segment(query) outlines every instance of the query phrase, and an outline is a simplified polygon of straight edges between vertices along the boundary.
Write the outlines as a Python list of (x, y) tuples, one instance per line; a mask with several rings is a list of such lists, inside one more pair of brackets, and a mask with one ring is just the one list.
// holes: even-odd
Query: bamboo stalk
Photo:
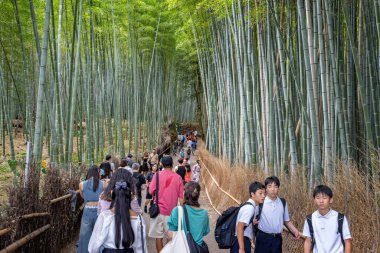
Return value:
[[(66, 195), (50, 200), (50, 204), (56, 203), (60, 201), (68, 198), (72, 196), (72, 194), (66, 194)], [(79, 191), (79, 190), (77, 190), (76, 192), (78, 195)]]
[(8, 253), (13, 252), (18, 249), (24, 245), (29, 241), (33, 239), (51, 227), (50, 223), (36, 230), (22, 238), (13, 243), (2, 250), (1, 249), (0, 253)]
[(0, 230), (0, 236), (2, 236), (7, 234), (11, 232), (13, 230), (10, 228), (7, 228)]
[(50, 216), (50, 213), (46, 212), (42, 212), (44, 213), (33, 213), (24, 215), (19, 218), (21, 219), (28, 219), (37, 217)]

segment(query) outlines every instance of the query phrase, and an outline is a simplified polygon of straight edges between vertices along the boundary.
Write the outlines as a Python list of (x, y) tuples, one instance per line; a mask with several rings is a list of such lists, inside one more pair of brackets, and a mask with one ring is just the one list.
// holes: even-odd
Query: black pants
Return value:
[[(248, 237), (244, 237), (244, 244), (245, 252), (247, 253), (251, 253), (251, 241)], [(236, 237), (233, 245), (230, 249), (230, 253), (238, 253), (239, 251), (239, 245), (238, 240)]]
[(103, 253), (134, 253), (134, 250), (132, 248), (126, 249), (112, 249), (104, 248), (102, 252)]
[(259, 230), (256, 236), (255, 247), (255, 253), (282, 253), (282, 236), (280, 235), (275, 236), (270, 234), (267, 234)]

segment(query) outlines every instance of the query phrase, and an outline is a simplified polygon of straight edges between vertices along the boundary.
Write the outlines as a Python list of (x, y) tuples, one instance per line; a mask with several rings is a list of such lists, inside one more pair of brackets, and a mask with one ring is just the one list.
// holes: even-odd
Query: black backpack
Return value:
[[(344, 248), (345, 248), (345, 244), (342, 231), (343, 230), (344, 214), (340, 213), (338, 213), (338, 219), (337, 217), (338, 227), (338, 233), (340, 234), (341, 240), (343, 247)], [(312, 223), (312, 214), (308, 214), (310, 215), (307, 215), (306, 220), (308, 224), (310, 235), (311, 237), (312, 247), (310, 248), (314, 249), (315, 244), (314, 231)]]
[[(261, 220), (260, 219), (261, 214), (263, 207), (263, 203), (262, 203), (260, 204), (259, 205), (259, 211), (255, 218), (256, 218), (257, 221)], [(255, 236), (257, 235), (258, 231), (258, 223), (254, 225), (253, 226), (253, 231)], [(284, 198), (280, 198), (281, 201), (284, 209), (284, 214), (282, 215), (285, 215), (286, 200)], [(292, 233), (290, 229), (288, 229), (290, 233), (294, 236), (293, 231)], [(284, 222), (284, 225), (288, 228), (285, 224)]]
[[(221, 214), (218, 218), (216, 223), (215, 232), (215, 239), (218, 244), (219, 249), (228, 249), (232, 247), (236, 237), (235, 235), (236, 229), (236, 222), (238, 213), (241, 207), (248, 204), (253, 206), (253, 204), (249, 202), (245, 202), (238, 207), (230, 207)], [(251, 223), (253, 219), (253, 216), (250, 222)]]

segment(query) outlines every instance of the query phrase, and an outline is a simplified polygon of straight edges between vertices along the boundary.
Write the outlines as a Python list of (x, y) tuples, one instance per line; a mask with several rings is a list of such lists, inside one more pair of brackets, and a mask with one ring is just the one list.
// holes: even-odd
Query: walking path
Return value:
[[(200, 183), (202, 188), (199, 203), (200, 201), (201, 208), (208, 210), (210, 222), (210, 232), (204, 239), (208, 245), (210, 253), (226, 253), (230, 250), (223, 250), (219, 249), (216, 242), (214, 238), (214, 233), (215, 225), (218, 215), (212, 207), (208, 199), (201, 179)], [(75, 244), (77, 240), (76, 240), (60, 250), (60, 253), (75, 253), (76, 251)], [(156, 253), (155, 240), (147, 236), (146, 239), (147, 244), (149, 253)], [(146, 225), (146, 230), (148, 234), (150, 224), (149, 215), (144, 213), (143, 215)], [(197, 157), (193, 155), (190, 160), (192, 166), (196, 163)], [(178, 156), (173, 156), (174, 167), (178, 164), (177, 159), (178, 161)], [(143, 197), (142, 203), (146, 202), (145, 201), (145, 189), (142, 193)]]
[[(215, 211), (210, 204), (205, 191), (204, 189), (204, 185), (201, 184), (201, 189), (202, 187), (200, 198), (199, 200), (201, 207), (209, 211), (210, 226), (210, 232), (204, 239), (205, 241), (208, 245), (210, 253), (222, 253), (229, 252), (229, 250), (223, 250), (219, 249), (216, 242), (214, 238), (214, 234), (215, 224), (218, 217), (218, 215)], [(156, 253), (155, 242), (155, 240), (147, 236), (148, 250), (149, 253)], [(144, 219), (147, 227), (147, 231), (149, 231), (149, 215), (145, 214), (144, 215)], [(197, 156), (192, 155), (190, 161), (192, 166), (194, 165), (197, 159)], [(178, 163), (177, 161), (179, 157), (177, 156), (173, 156), (174, 166), (172, 167), (175, 167)], [(143, 204), (144, 202), (146, 200), (143, 200)], [(202, 183), (202, 180), (199, 182)]]

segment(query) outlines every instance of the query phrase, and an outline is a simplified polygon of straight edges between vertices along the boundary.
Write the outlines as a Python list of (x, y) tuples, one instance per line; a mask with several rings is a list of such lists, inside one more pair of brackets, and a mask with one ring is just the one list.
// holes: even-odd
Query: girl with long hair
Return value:
[(80, 194), (84, 200), (85, 205), (82, 217), (80, 231), (78, 249), (78, 253), (87, 253), (88, 244), (97, 218), (97, 209), (99, 197), (103, 189), (104, 185), (103, 181), (100, 180), (99, 169), (97, 166), (91, 166), (87, 174), (86, 180), (81, 182), (79, 185)]
[[(131, 209), (131, 202), (133, 198), (134, 182), (131, 175), (127, 176), (130, 172), (119, 170), (119, 175), (115, 174), (107, 188), (106, 193), (112, 186), (111, 194), (112, 202), (109, 210), (103, 211), (99, 216), (95, 225), (88, 247), (89, 253), (148, 253), (145, 241), (145, 224), (143, 218)], [(116, 179), (124, 178), (122, 180), (115, 181)]]
[[(210, 231), (208, 211), (204, 209), (200, 208), (199, 200), (201, 187), (198, 183), (194, 182), (188, 182), (184, 187), (184, 203), (183, 208), (185, 213), (186, 211), (188, 218), (191, 222), (188, 229), (184, 218), (183, 222), (185, 231), (189, 231), (193, 238), (195, 243), (207, 249), (207, 245), (202, 238), (207, 235)], [(168, 220), (169, 233), (169, 238), (171, 238), (174, 232), (178, 230), (178, 207), (173, 209), (171, 214)]]

